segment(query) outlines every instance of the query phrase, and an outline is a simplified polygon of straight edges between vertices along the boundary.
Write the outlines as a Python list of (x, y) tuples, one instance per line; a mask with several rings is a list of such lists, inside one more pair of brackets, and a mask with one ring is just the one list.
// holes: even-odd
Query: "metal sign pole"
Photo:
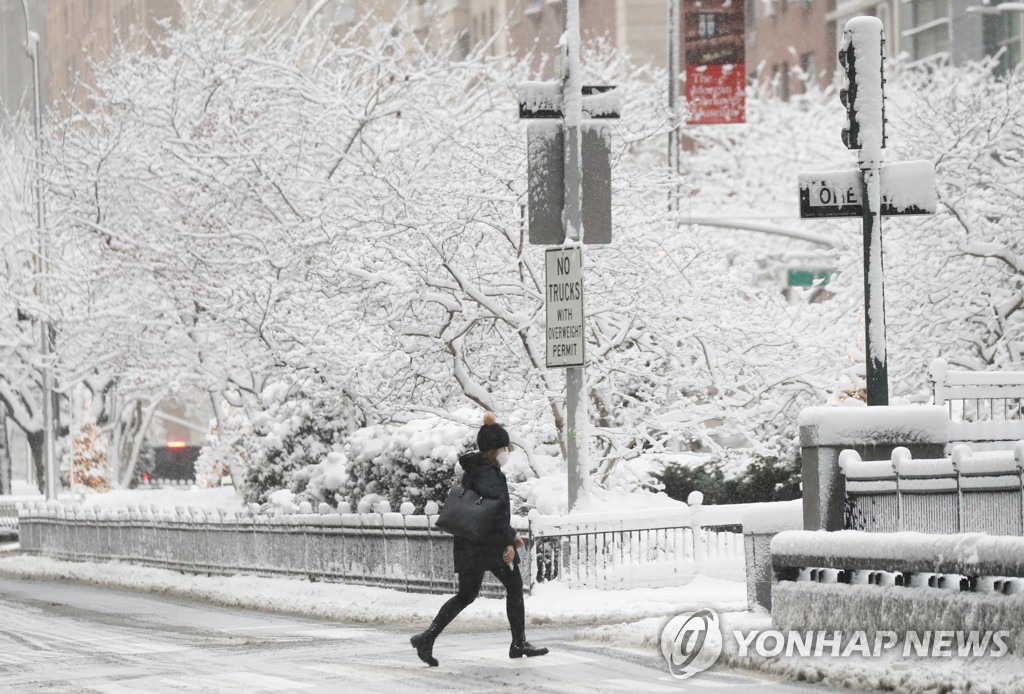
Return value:
[[(565, 13), (566, 57), (563, 82), (564, 150), (565, 162), (563, 222), (566, 244), (579, 244), (583, 248), (582, 201), (581, 122), (582, 118), (582, 75), (578, 73), (580, 61), (580, 21), (579, 0), (567, 0)], [(566, 437), (568, 488), (568, 509), (570, 513), (582, 495), (585, 481), (588, 472), (587, 453), (588, 446), (586, 429), (588, 420), (585, 381), (585, 366), (575, 366), (566, 368)]]
[(863, 226), (865, 313), (865, 349), (867, 405), (888, 405), (887, 351), (884, 305), (884, 282), (880, 204), (880, 164), (877, 157), (870, 159), (865, 156), (866, 148), (861, 150), (861, 173), (864, 205), (862, 214)]

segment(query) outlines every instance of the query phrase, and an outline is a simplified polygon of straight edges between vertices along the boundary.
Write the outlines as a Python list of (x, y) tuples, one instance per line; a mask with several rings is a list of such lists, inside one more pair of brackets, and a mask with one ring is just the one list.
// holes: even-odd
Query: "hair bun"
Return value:
[(483, 422), (485, 426), (492, 425), (497, 423), (497, 416), (492, 412), (489, 411), (484, 413)]

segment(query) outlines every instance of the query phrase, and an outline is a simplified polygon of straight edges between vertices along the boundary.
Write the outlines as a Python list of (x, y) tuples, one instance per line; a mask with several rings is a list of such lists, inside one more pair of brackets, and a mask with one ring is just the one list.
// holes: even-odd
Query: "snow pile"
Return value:
[(899, 406), (869, 407), (812, 407), (802, 410), (799, 417), (802, 445), (811, 446), (897, 443), (902, 444), (926, 443), (943, 444), (948, 441), (948, 413), (943, 406)]
[(752, 505), (751, 509), (742, 515), (742, 522), (744, 533), (761, 534), (768, 534), (777, 533), (788, 530), (798, 530), (804, 528), (803, 509), (803, 499), (795, 499), (795, 500)]

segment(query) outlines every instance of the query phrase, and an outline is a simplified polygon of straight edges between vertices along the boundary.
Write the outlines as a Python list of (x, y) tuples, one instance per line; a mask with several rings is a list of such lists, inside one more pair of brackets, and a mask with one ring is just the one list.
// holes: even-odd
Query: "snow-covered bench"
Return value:
[(935, 359), (929, 369), (932, 384), (934, 404), (946, 407), (949, 415), (949, 438), (946, 452), (951, 452), (954, 446), (964, 443), (971, 445), (973, 450), (1012, 449), (1017, 440), (1024, 440), (1024, 372), (983, 372), (950, 370), (944, 359)]

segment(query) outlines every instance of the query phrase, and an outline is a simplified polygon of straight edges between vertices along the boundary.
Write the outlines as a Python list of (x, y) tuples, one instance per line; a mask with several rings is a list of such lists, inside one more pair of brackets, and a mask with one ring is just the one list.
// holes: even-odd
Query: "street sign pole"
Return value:
[(840, 90), (840, 99), (847, 110), (847, 122), (842, 134), (847, 148), (859, 150), (858, 156), (861, 179), (864, 267), (866, 393), (868, 406), (883, 406), (888, 404), (887, 351), (885, 329), (884, 294), (884, 278), (882, 258), (881, 217), (882, 211), (880, 171), (882, 151), (885, 146), (883, 24), (876, 17), (857, 17), (847, 21), (838, 57), (845, 71), (845, 81)]
[(866, 148), (861, 150), (860, 160), (864, 206), (862, 215), (863, 225), (865, 310), (865, 350), (867, 405), (888, 405), (887, 349), (884, 306), (884, 280), (881, 223), (880, 165), (877, 156), (869, 159), (865, 156)]
[(881, 231), (881, 197), (880, 174), (882, 151), (885, 145), (884, 94), (884, 42), (882, 22), (875, 17), (858, 17), (849, 21), (844, 31), (843, 49), (845, 53), (843, 60), (848, 75), (847, 102), (852, 133), (849, 137), (849, 146), (859, 146), (858, 160), (861, 173), (864, 267), (865, 313), (865, 350), (867, 405), (872, 406), (888, 406), (887, 351), (885, 321), (883, 255)]
[[(563, 218), (566, 244), (579, 244), (581, 251), (581, 273), (583, 264), (582, 195), (581, 126), (582, 116), (582, 75), (578, 73), (580, 61), (580, 19), (579, 0), (567, 0), (565, 16), (566, 56), (562, 87), (564, 124), (565, 188)], [(588, 473), (587, 406), (585, 380), (585, 367), (581, 365), (566, 368), (566, 440), (568, 487), (568, 512), (572, 510), (582, 496), (585, 480)]]

